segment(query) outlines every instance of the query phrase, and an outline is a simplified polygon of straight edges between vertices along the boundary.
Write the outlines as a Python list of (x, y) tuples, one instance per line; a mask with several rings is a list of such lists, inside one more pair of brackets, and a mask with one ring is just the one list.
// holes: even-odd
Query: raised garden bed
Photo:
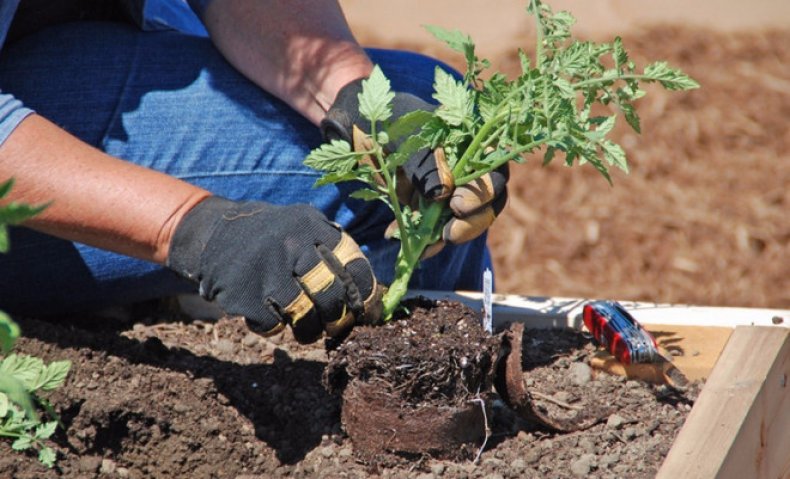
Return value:
[[(552, 416), (575, 420), (581, 415), (601, 418), (588, 429), (559, 433), (527, 422), (499, 402), (490, 403), (491, 436), (476, 465), (472, 462), (480, 446), (466, 447), (463, 457), (433, 459), (428, 455), (393, 455), (388, 463), (365, 455), (342, 430), (341, 398), (328, 394), (320, 382), (328, 359), (323, 345), (302, 346), (283, 336), (267, 340), (249, 333), (240, 320), (224, 319), (214, 322), (183, 322), (159, 312), (136, 312), (136, 321), (105, 321), (103, 329), (86, 329), (80, 321), (45, 322), (31, 319), (20, 320), (26, 334), (20, 345), (21, 352), (36, 353), (47, 359), (71, 359), (75, 364), (68, 384), (52, 398), (68, 429), (55, 439), (60, 457), (57, 470), (46, 470), (32, 457), (13, 455), (5, 442), (0, 447), (0, 476), (7, 477), (330, 477), (485, 477), (494, 473), (506, 477), (608, 477), (654, 477), (671, 448), (698, 392), (697, 385), (684, 392), (595, 372), (584, 366), (595, 349), (588, 337), (572, 329), (526, 331), (524, 338), (524, 384), (533, 392), (536, 406)], [(787, 419), (778, 414), (771, 433), (782, 439), (777, 429)], [(768, 355), (775, 341), (760, 348)], [(763, 447), (763, 457), (771, 457), (771, 447)], [(766, 407), (765, 414), (776, 414), (776, 408)], [(775, 328), (774, 337), (787, 329)], [(755, 354), (751, 364), (761, 363)]]

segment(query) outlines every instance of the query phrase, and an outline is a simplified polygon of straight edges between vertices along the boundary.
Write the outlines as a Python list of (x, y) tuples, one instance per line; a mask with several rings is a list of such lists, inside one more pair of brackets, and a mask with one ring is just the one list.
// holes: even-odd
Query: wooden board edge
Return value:
[(695, 478), (790, 478), (790, 413), (790, 330), (782, 328), (751, 327), (744, 326), (735, 329), (656, 477), (660, 479)]
[[(735, 327), (745, 325), (779, 327), (790, 328), (790, 310), (758, 308), (721, 307), (628, 301), (619, 301), (641, 324), (686, 325), (721, 327)], [(581, 311), (584, 305), (592, 299), (578, 298), (545, 297), (508, 294), (493, 294), (493, 320), (495, 329), (504, 327), (507, 323), (516, 321), (523, 322), (530, 328), (549, 328), (568, 327), (580, 329), (582, 325)], [(422, 296), (436, 300), (453, 300), (461, 302), (477, 310), (482, 310), (482, 293), (469, 291), (456, 291), (410, 290), (407, 296)]]

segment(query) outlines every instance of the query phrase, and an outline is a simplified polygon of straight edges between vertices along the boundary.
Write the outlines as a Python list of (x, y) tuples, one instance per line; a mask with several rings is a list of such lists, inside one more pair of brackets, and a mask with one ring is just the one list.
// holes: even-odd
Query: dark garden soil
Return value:
[[(592, 372), (586, 362), (594, 348), (587, 337), (575, 331), (528, 331), (524, 337), (524, 380), (538, 407), (554, 417), (574, 418), (596, 414), (599, 420), (587, 430), (559, 434), (522, 420), (492, 394), (484, 394), (492, 434), (477, 464), (472, 463), (486, 434), (479, 403), (472, 403), (471, 435), (443, 450), (431, 450), (436, 459), (427, 454), (374, 455), (365, 435), (349, 438), (340, 425), (352, 410), (341, 412), (341, 398), (328, 393), (321, 382), (329, 359), (323, 344), (299, 345), (287, 333), (268, 339), (249, 333), (240, 319), (223, 319), (217, 322), (183, 321), (160, 312), (135, 313), (136, 321), (103, 319), (105, 327), (86, 329), (86, 321), (52, 322), (21, 318), (20, 324), (26, 334), (19, 344), (20, 353), (35, 353), (46, 359), (70, 359), (75, 364), (66, 386), (51, 396), (67, 427), (54, 440), (60, 458), (56, 470), (47, 470), (32, 456), (15, 455), (7, 442), (0, 443), (0, 477), (27, 478), (72, 477), (134, 478), (397, 477), (425, 478), (507, 477), (651, 477), (665, 456), (699, 389), (697, 384), (686, 394)], [(432, 358), (435, 368), (423, 370), (425, 377), (391, 392), (389, 406), (404, 417), (419, 415), (398, 401), (423, 397), (423, 403), (450, 406), (464, 407), (478, 394), (474, 386), (485, 381), (477, 374), (453, 376), (462, 365), (486, 372), (493, 347), (491, 337), (478, 336), (468, 319), (433, 333), (425, 316), (416, 322), (402, 322), (382, 328), (361, 328), (337, 351), (327, 379), (342, 387), (342, 376), (375, 378), (377, 367), (385, 364), (392, 375), (380, 374), (387, 387), (405, 382), (391, 366)], [(416, 342), (417, 350), (399, 347), (400, 340), (428, 333), (436, 339), (472, 337), (466, 346), (443, 357), (433, 354), (425, 342)], [(377, 334), (395, 339), (376, 356), (368, 341)], [(365, 408), (357, 405), (356, 414), (367, 418)], [(424, 431), (427, 438), (435, 436), (433, 428)], [(423, 416), (427, 426), (434, 416)]]
[[(412, 457), (402, 463), (370, 465), (342, 429), (341, 399), (322, 386), (328, 358), (323, 344), (300, 346), (287, 334), (266, 340), (248, 332), (240, 320), (190, 321), (166, 313), (137, 310), (114, 320), (90, 318), (41, 320), (17, 317), (24, 333), (19, 352), (75, 362), (65, 386), (50, 397), (67, 427), (53, 441), (59, 455), (58, 469), (46, 470), (33, 457), (12, 453), (8, 442), (0, 442), (0, 478), (128, 478), (401, 477), (411, 478), (610, 477), (654, 477), (700, 387), (697, 383), (682, 395), (665, 388), (591, 372), (586, 362), (594, 348), (585, 336), (573, 331), (528, 331), (523, 339), (524, 382), (542, 412), (571, 421), (594, 415), (598, 421), (586, 430), (559, 434), (528, 423), (495, 400), (491, 406), (492, 435), (479, 460)], [(790, 30), (736, 34), (723, 34), (673, 27), (648, 30), (623, 38), (638, 61), (662, 58), (684, 69), (704, 85), (700, 91), (678, 94), (652, 91), (640, 106), (644, 135), (618, 131), (633, 166), (630, 176), (616, 175), (612, 189), (591, 169), (540, 168), (537, 161), (513, 170), (508, 206), (490, 235), (499, 291), (509, 293), (598, 297), (742, 306), (789, 307), (790, 207), (790, 48)], [(516, 58), (492, 59), (497, 68), (514, 72)], [(453, 60), (446, 51), (406, 45)], [(529, 45), (529, 39), (509, 39), (517, 46)]]

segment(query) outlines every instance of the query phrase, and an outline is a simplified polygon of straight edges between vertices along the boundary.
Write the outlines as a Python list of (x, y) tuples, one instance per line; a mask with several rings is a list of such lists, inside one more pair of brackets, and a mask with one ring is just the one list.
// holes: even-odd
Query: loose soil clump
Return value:
[(342, 423), (353, 442), (359, 458), (379, 462), (389, 454), (411, 457), (428, 454), (434, 457), (461, 459), (469, 456), (475, 445), (479, 448), (486, 436), (487, 426), (486, 402), (483, 398), (491, 389), (494, 366), (500, 350), (501, 338), (485, 333), (476, 312), (459, 303), (441, 301), (434, 304), (427, 300), (418, 300), (406, 305), (411, 312), (408, 318), (393, 321), (383, 326), (358, 327), (337, 351), (331, 353), (324, 381), (330, 390), (343, 394)]

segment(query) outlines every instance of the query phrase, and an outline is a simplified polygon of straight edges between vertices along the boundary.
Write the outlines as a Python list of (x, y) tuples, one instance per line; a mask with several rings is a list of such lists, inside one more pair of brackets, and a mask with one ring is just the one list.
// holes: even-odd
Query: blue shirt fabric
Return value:
[[(33, 111), (28, 108), (24, 107), (22, 103), (15, 98), (11, 94), (3, 92), (2, 85), (0, 85), (0, 144), (1, 146), (20, 122)], [(3, 0), (0, 4), (0, 49), (4, 42), (14, 14), (18, 6), (19, 0)]]
[[(196, 13), (201, 14), (211, 0), (155, 0), (124, 0), (129, 10), (143, 30), (174, 30), (197, 36), (204, 36), (208, 35)], [(0, 85), (0, 144), (1, 146), (24, 118), (33, 113), (31, 109), (26, 107), (9, 92), (4, 91), (3, 85)], [(0, 5), (0, 51), (3, 46), (15, 13), (21, 0), (1, 0)]]

